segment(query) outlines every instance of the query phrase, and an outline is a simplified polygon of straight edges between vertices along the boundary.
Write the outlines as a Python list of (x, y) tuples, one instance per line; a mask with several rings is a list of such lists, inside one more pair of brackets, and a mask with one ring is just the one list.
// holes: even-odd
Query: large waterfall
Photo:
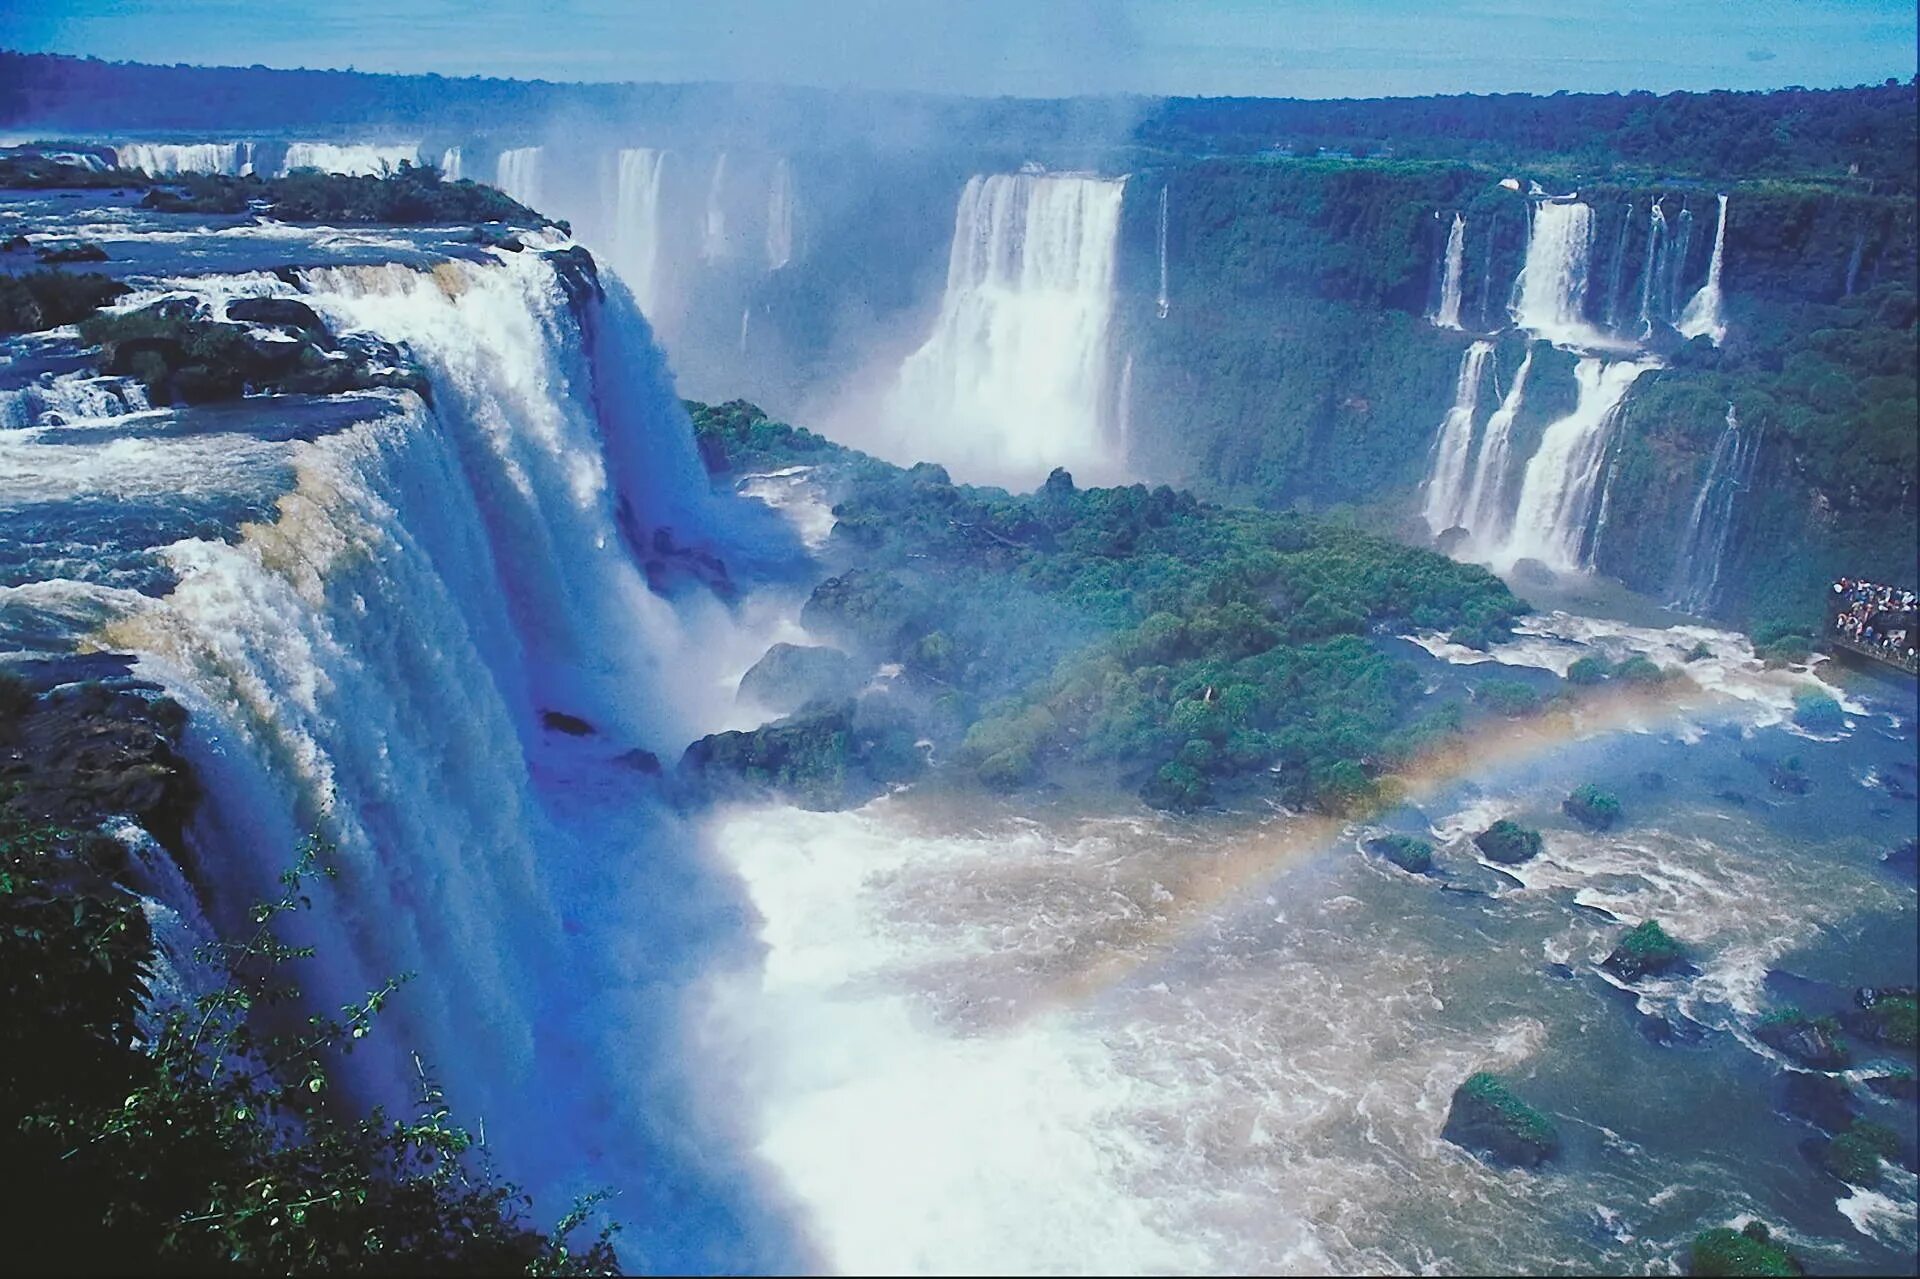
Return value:
[(1123, 471), (1104, 429), (1102, 407), (1109, 402), (1108, 333), (1113, 304), (1115, 254), (1124, 181), (1089, 177), (1003, 174), (970, 178), (958, 203), (945, 291), (931, 337), (902, 364), (889, 415), (900, 453), (940, 460), (972, 478), (1034, 483), (1055, 466), (1066, 466), (1085, 478), (1115, 478)]
[(1470, 545), (1483, 555), (1504, 538), (1508, 525), (1506, 496), (1513, 424), (1521, 407), (1534, 356), (1534, 348), (1530, 342), (1512, 381), (1495, 412), (1488, 418), (1470, 485), (1454, 522), (1467, 528), (1471, 534)]
[[(672, 1067), (695, 975), (727, 960), (738, 906), (692, 853), (691, 838), (650, 795), (646, 752), (671, 753), (711, 723), (725, 673), (714, 665), (728, 614), (698, 589), (673, 604), (653, 591), (636, 552), (668, 525), (677, 544), (732, 546), (732, 517), (709, 496), (686, 420), (642, 321), (616, 286), (600, 301), (533, 250), (485, 264), (316, 268), (300, 274), (302, 295), (339, 331), (367, 330), (406, 346), (431, 380), (431, 405), (405, 392), (374, 397), (358, 423), (287, 443), (290, 484), (270, 518), (241, 526), (235, 538), (187, 537), (162, 552), (178, 583), (163, 599), (136, 598), (99, 640), (142, 659), (193, 711), (190, 751), (208, 796), (192, 834), (200, 879), (228, 918), (270, 886), (307, 830), (326, 836), (339, 878), (316, 892), (295, 936), (322, 956), (301, 978), (315, 1007), (337, 1006), (394, 974), (419, 972), (338, 1080), (356, 1099), (404, 1105), (418, 1052), (506, 1172), (557, 1213), (575, 1191), (611, 1186), (650, 1267), (725, 1271), (793, 1268), (778, 1224), (762, 1220), (747, 1165), (729, 1154), (725, 1073)], [(265, 275), (178, 285), (220, 293), (285, 291)], [(591, 724), (585, 735), (547, 728), (547, 711)], [(165, 438), (127, 448), (175, 448)]]
[(1568, 200), (1544, 200), (1535, 204), (1524, 263), (1518, 281), (1518, 297), (1513, 308), (1513, 320), (1520, 326), (1552, 341), (1590, 345), (1598, 338), (1584, 318), (1592, 242), (1592, 210), (1587, 204)]
[(168, 144), (134, 143), (117, 145), (114, 149), (116, 165), (121, 168), (140, 169), (154, 176), (193, 174), (247, 175), (253, 172), (254, 144), (250, 142), (227, 143)]
[(1157, 225), (1158, 291), (1156, 302), (1157, 318), (1166, 319), (1170, 310), (1168, 246), (1169, 226), (1169, 188), (1163, 184), (1159, 198)]
[(542, 207), (541, 195), (542, 183), (542, 147), (534, 146), (504, 150), (498, 157), (496, 168), (496, 186), (511, 198), (529, 208), (538, 209)]
[(1474, 423), (1484, 370), (1494, 345), (1485, 340), (1472, 342), (1463, 355), (1456, 383), (1454, 402), (1445, 417), (1436, 440), (1435, 454), (1428, 482), (1424, 516), (1431, 532), (1437, 535), (1459, 523), (1465, 494), (1464, 484), (1473, 443)]
[(702, 227), (701, 254), (704, 259), (715, 260), (729, 256), (728, 229), (726, 206), (727, 154), (723, 151), (717, 155), (708, 183)]
[(449, 182), (456, 182), (462, 179), (463, 159), (463, 148), (456, 145), (445, 149), (442, 154), (439, 166), (443, 179)]
[(1691, 509), (1687, 529), (1681, 541), (1673, 569), (1669, 598), (1673, 606), (1701, 616), (1709, 613), (1716, 604), (1740, 494), (1750, 487), (1758, 449), (1755, 431), (1741, 429), (1734, 406), (1729, 403), (1725, 427), (1714, 450)]
[(645, 147), (620, 150), (618, 157), (617, 186), (611, 260), (616, 271), (631, 290), (643, 311), (653, 318), (659, 302), (659, 268), (663, 230), (662, 185), (666, 171), (667, 153)]
[(342, 144), (307, 142), (294, 142), (288, 146), (281, 167), (282, 175), (304, 167), (342, 175), (375, 176), (387, 174), (397, 170), (402, 162), (417, 163), (419, 158), (418, 144)]
[(1465, 218), (1457, 212), (1453, 218), (1446, 241), (1440, 299), (1432, 321), (1439, 327), (1458, 330), (1461, 326), (1462, 276), (1464, 265)]
[(1661, 286), (1665, 256), (1667, 223), (1661, 202), (1655, 200), (1650, 207), (1648, 244), (1646, 258), (1643, 268), (1639, 314), (1641, 340), (1651, 337), (1657, 322), (1663, 318)]
[(1725, 339), (1726, 327), (1721, 316), (1721, 285), (1728, 201), (1727, 194), (1718, 196), (1718, 212), (1713, 247), (1706, 281), (1685, 307), (1676, 325), (1682, 335), (1689, 338), (1708, 336), (1717, 347)]
[(1574, 410), (1546, 427), (1538, 447), (1526, 468), (1510, 531), (1496, 560), (1503, 568), (1529, 557), (1559, 571), (1583, 570), (1590, 563), (1590, 523), (1611, 432), (1620, 405), (1636, 378), (1657, 365), (1645, 360), (1604, 361), (1594, 356), (1581, 359), (1575, 369), (1578, 397)]

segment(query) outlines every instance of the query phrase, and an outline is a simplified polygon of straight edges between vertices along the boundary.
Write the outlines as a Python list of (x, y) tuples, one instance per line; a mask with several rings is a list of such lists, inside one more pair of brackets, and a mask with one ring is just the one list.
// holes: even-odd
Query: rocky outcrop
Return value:
[(1538, 1167), (1561, 1149), (1558, 1131), (1547, 1117), (1517, 1097), (1498, 1077), (1485, 1071), (1471, 1076), (1455, 1091), (1442, 1137), (1495, 1163), (1521, 1167)]
[(1367, 840), (1364, 846), (1368, 852), (1384, 858), (1402, 869), (1415, 874), (1429, 874), (1433, 868), (1433, 847), (1428, 841), (1405, 835), (1393, 834)]
[(797, 714), (753, 730), (716, 733), (690, 744), (677, 767), (678, 781), (696, 795), (712, 796), (776, 794), (799, 806), (820, 811), (854, 807), (882, 793), (890, 785), (917, 777), (924, 767), (911, 719), (885, 694), (871, 694), (856, 701), (814, 705)]
[(1509, 819), (1500, 819), (1487, 829), (1474, 837), (1474, 843), (1484, 856), (1493, 861), (1511, 865), (1522, 863), (1538, 855), (1543, 847), (1542, 837), (1538, 831), (1522, 827)]
[(1839, 1037), (1839, 1026), (1828, 1018), (1811, 1019), (1795, 1008), (1767, 1015), (1753, 1030), (1757, 1039), (1799, 1063), (1815, 1070), (1827, 1071), (1844, 1069), (1850, 1060), (1850, 1053)]
[(1618, 824), (1622, 816), (1621, 804), (1612, 793), (1592, 784), (1583, 784), (1562, 800), (1562, 811), (1590, 829), (1598, 831), (1607, 830)]
[(1693, 1239), (1686, 1272), (1692, 1276), (1797, 1276), (1804, 1273), (1798, 1261), (1783, 1247), (1773, 1241), (1768, 1226), (1758, 1221), (1751, 1221), (1738, 1231), (1724, 1226), (1702, 1231)]
[(842, 700), (855, 694), (862, 675), (851, 657), (837, 649), (823, 646), (802, 646), (782, 643), (776, 644), (740, 679), (739, 696), (777, 713), (792, 713), (813, 702)]
[(1686, 948), (1664, 931), (1657, 921), (1649, 919), (1627, 932), (1604, 961), (1602, 967), (1630, 982), (1684, 968), (1688, 965)]

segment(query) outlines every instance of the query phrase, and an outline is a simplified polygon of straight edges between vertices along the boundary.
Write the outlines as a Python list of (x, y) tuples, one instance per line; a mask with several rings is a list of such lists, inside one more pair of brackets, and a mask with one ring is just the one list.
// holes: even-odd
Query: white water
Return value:
[(1464, 264), (1464, 248), (1465, 220), (1463, 214), (1455, 213), (1446, 242), (1440, 304), (1432, 319), (1438, 327), (1459, 330), (1461, 326), (1462, 276)]
[(1132, 435), (1133, 379), (1134, 357), (1130, 351), (1125, 358), (1122, 369), (1117, 397), (1118, 430), (1120, 457), (1123, 464), (1129, 464)]
[(115, 164), (122, 168), (140, 169), (154, 176), (193, 174), (247, 175), (253, 171), (254, 144), (250, 142), (229, 143), (168, 144), (134, 143), (115, 145)]
[(958, 203), (946, 287), (932, 334), (902, 365), (890, 410), (895, 430), (909, 432), (895, 451), (940, 461), (969, 478), (1033, 484), (1055, 466), (1068, 466), (1080, 479), (1114, 478), (1122, 471), (1107, 437), (1100, 408), (1109, 399), (1108, 338), (1123, 180), (1021, 173), (970, 178)]
[(1456, 384), (1454, 402), (1443, 420), (1434, 447), (1434, 457), (1429, 477), (1424, 514), (1430, 531), (1436, 536), (1459, 522), (1465, 497), (1464, 484), (1473, 443), (1474, 423), (1485, 367), (1494, 347), (1491, 341), (1474, 341), (1463, 354)]
[(1727, 194), (1718, 196), (1718, 213), (1714, 240), (1707, 279), (1687, 304), (1676, 326), (1682, 335), (1689, 338), (1708, 336), (1716, 347), (1724, 341), (1726, 326), (1722, 317), (1722, 289), (1721, 284), (1728, 201)]
[(725, 201), (727, 154), (723, 151), (716, 158), (708, 183), (702, 226), (701, 256), (707, 260), (716, 260), (729, 256), (728, 229)]
[(542, 174), (542, 147), (535, 146), (504, 150), (498, 157), (496, 169), (496, 186), (512, 199), (536, 211), (540, 209)]
[(1157, 318), (1166, 319), (1170, 310), (1168, 245), (1169, 229), (1169, 188), (1163, 185), (1159, 199), (1157, 230), (1157, 246), (1159, 287), (1156, 302)]
[(345, 175), (378, 176), (395, 171), (402, 161), (418, 162), (418, 143), (384, 145), (296, 142), (289, 145), (281, 169), (282, 176), (299, 168), (314, 168), (325, 172)]
[(1583, 551), (1599, 479), (1617, 410), (1634, 381), (1657, 364), (1644, 360), (1625, 360), (1607, 363), (1595, 357), (1582, 358), (1575, 370), (1579, 398), (1572, 412), (1545, 427), (1539, 446), (1526, 467), (1512, 527), (1495, 561), (1504, 570), (1523, 558), (1535, 559), (1558, 571), (1576, 571), (1585, 567)]
[(443, 151), (439, 167), (444, 180), (450, 182), (460, 181), (462, 176), (463, 152), (461, 146), (452, 146)]
[(1518, 282), (1518, 297), (1512, 311), (1514, 321), (1521, 327), (1557, 343), (1591, 347), (1601, 344), (1601, 338), (1583, 318), (1592, 244), (1592, 209), (1581, 202), (1546, 200), (1534, 205), (1526, 255)]
[(1535, 348), (1529, 343), (1520, 365), (1498, 408), (1488, 419), (1471, 481), (1456, 522), (1468, 528), (1472, 536), (1468, 543), (1481, 554), (1504, 538), (1507, 525), (1507, 507), (1504, 500), (1510, 463), (1512, 427), (1522, 405)]
[(766, 234), (766, 251), (768, 270), (776, 271), (790, 263), (793, 253), (793, 229), (794, 197), (790, 162), (783, 156), (775, 164), (770, 184)]
[(1658, 318), (1655, 311), (1656, 289), (1661, 279), (1667, 228), (1664, 210), (1660, 202), (1656, 199), (1650, 206), (1649, 236), (1646, 260), (1643, 269), (1639, 315), (1642, 341), (1650, 337)]
[(660, 257), (663, 231), (661, 195), (668, 153), (648, 148), (630, 148), (619, 152), (613, 251), (611, 257), (613, 267), (633, 293), (643, 312), (652, 318), (660, 302)]
[(1691, 509), (1687, 530), (1681, 541), (1673, 570), (1670, 600), (1675, 607), (1697, 614), (1708, 614), (1716, 603), (1736, 507), (1741, 493), (1750, 486), (1758, 448), (1754, 431), (1741, 430), (1733, 404), (1729, 404), (1723, 433), (1717, 443)]

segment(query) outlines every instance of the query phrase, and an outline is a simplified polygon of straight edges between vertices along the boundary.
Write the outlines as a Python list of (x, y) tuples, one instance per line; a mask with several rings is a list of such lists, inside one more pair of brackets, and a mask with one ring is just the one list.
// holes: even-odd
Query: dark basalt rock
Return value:
[(1496, 1163), (1533, 1169), (1555, 1155), (1561, 1147), (1558, 1133), (1551, 1121), (1516, 1096), (1496, 1075), (1481, 1071), (1469, 1077), (1455, 1092), (1441, 1137)]
[(90, 242), (83, 241), (43, 247), (35, 252), (38, 261), (48, 265), (101, 262), (108, 261), (110, 257), (100, 245)]
[(627, 751), (616, 757), (616, 762), (641, 774), (651, 776), (659, 776), (662, 772), (661, 760), (652, 752), (638, 747)]
[(566, 248), (543, 251), (541, 256), (554, 267), (557, 276), (571, 303), (578, 307), (583, 305), (590, 299), (596, 301), (604, 299), (604, 290), (598, 276), (597, 264), (586, 249), (577, 244)]
[(1430, 874), (1433, 869), (1433, 847), (1428, 841), (1401, 834), (1391, 834), (1366, 840), (1364, 847), (1368, 852), (1384, 858), (1404, 870), (1414, 874)]
[(1883, 855), (1880, 860), (1882, 871), (1912, 884), (1920, 877), (1920, 841), (1909, 839)]
[(295, 299), (272, 297), (251, 297), (232, 300), (226, 307), (226, 317), (233, 321), (271, 327), (290, 328), (309, 333), (326, 333), (326, 326), (317, 313), (308, 305)]
[(1858, 1112), (1858, 1105), (1845, 1079), (1834, 1075), (1789, 1070), (1783, 1075), (1779, 1086), (1777, 1106), (1783, 1113), (1805, 1120), (1830, 1133), (1842, 1131), (1850, 1125)]
[(1862, 987), (1855, 992), (1854, 1007), (1841, 1012), (1840, 1020), (1848, 1032), (1867, 1042), (1912, 1048), (1920, 1036), (1920, 1006), (1913, 987), (1874, 988)]
[(544, 728), (571, 736), (588, 736), (595, 732), (593, 725), (586, 720), (568, 713), (552, 710), (543, 710), (541, 714), (541, 723)]
[(710, 735), (689, 745), (675, 773), (695, 794), (780, 794), (799, 806), (822, 811), (855, 806), (880, 794), (891, 783), (911, 780), (925, 770), (924, 758), (915, 746), (917, 736), (905, 711), (882, 693), (835, 705), (815, 704), (799, 713), (750, 731), (733, 731)]
[(1562, 801), (1562, 811), (1592, 830), (1607, 830), (1618, 824), (1622, 816), (1621, 807), (1616, 797), (1609, 792), (1589, 783), (1577, 788)]
[(1508, 819), (1500, 819), (1487, 829), (1474, 837), (1474, 843), (1486, 857), (1494, 861), (1509, 865), (1522, 863), (1538, 855), (1544, 846), (1539, 831), (1527, 829)]
[[(659, 525), (643, 543), (636, 543), (635, 549), (641, 557), (649, 588), (657, 594), (671, 596), (683, 585), (690, 582), (702, 587), (721, 599), (730, 602), (737, 598), (738, 591), (723, 560), (704, 548), (678, 545), (671, 528)], [(638, 531), (629, 529), (631, 511), (623, 504), (620, 514), (621, 526), (632, 542)]]
[(1916, 1086), (1916, 1077), (1912, 1068), (1901, 1063), (1874, 1063), (1871, 1068), (1879, 1072), (1869, 1075), (1865, 1080), (1867, 1087), (1877, 1094), (1894, 1100), (1914, 1101), (1920, 1097), (1920, 1086)]
[(1808, 1019), (1794, 1010), (1766, 1018), (1753, 1029), (1757, 1039), (1794, 1060), (1815, 1070), (1840, 1070), (1848, 1064), (1850, 1055), (1846, 1047), (1837, 1037), (1837, 1028), (1821, 1020)]
[(820, 646), (801, 646), (783, 643), (775, 645), (741, 678), (738, 695), (777, 713), (791, 713), (818, 701), (840, 701), (855, 694), (862, 680), (861, 672), (851, 657), (836, 648)]
[(1539, 560), (1531, 558), (1521, 558), (1514, 563), (1511, 572), (1514, 580), (1523, 586), (1550, 587), (1554, 586), (1558, 579), (1553, 570)]
[(1685, 947), (1665, 932), (1657, 921), (1649, 919), (1626, 933), (1601, 966), (1630, 982), (1688, 967)]

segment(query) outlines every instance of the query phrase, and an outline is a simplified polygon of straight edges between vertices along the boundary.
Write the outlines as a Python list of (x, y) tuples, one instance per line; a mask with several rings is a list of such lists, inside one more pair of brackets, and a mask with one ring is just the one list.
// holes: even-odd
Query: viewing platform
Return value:
[(1832, 601), (1827, 618), (1824, 638), (1830, 646), (1913, 674), (1920, 673), (1920, 615), (1915, 592), (1844, 577), (1832, 586)]

